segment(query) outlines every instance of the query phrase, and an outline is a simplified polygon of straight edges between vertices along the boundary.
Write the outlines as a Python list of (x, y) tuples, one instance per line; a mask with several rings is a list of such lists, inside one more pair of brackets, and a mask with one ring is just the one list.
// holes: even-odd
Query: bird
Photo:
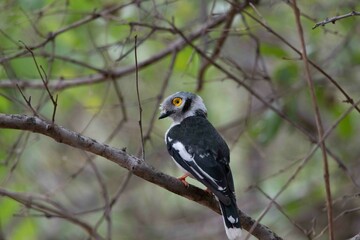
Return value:
[(165, 142), (169, 153), (178, 167), (184, 171), (184, 175), (178, 178), (185, 186), (189, 186), (185, 179), (189, 176), (197, 180), (207, 187), (207, 190), (213, 193), (219, 204), (222, 215), (226, 233), (229, 240), (239, 239), (242, 232), (234, 188), (234, 183), (232, 173), (230, 167), (230, 157), (229, 148), (225, 141), (217, 131), (213, 125), (207, 120), (207, 109), (201, 97), (193, 93), (180, 91), (168, 96), (160, 105), (160, 114), (159, 119), (170, 117), (173, 121), (171, 125), (165, 134)]

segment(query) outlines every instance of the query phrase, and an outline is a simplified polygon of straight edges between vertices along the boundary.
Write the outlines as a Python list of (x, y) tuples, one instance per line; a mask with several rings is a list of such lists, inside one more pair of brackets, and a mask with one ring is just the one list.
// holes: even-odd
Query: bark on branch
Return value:
[[(220, 214), (216, 200), (206, 192), (201, 189), (191, 185), (187, 188), (179, 181), (175, 178), (160, 172), (147, 163), (140, 159), (119, 149), (111, 147), (105, 144), (100, 143), (95, 140), (37, 117), (24, 115), (8, 114), (0, 114), (0, 128), (15, 129), (37, 133), (48, 136), (56, 141), (79, 149), (84, 150), (105, 158), (117, 164), (122, 167), (127, 169), (135, 175), (147, 181), (155, 184), (169, 191), (205, 206)], [(258, 224), (251, 234), (259, 239), (264, 240), (276, 240), (283, 239), (263, 224)], [(245, 230), (249, 230), (256, 221), (239, 209), (242, 225)]]
[[(128, 75), (134, 73), (136, 69), (135, 65), (129, 65), (131, 66), (120, 67), (100, 73), (69, 79), (55, 79), (49, 80), (48, 87), (50, 89), (62, 90), (70, 87), (88, 85), (102, 82), (123, 77)], [(174, 52), (179, 51), (187, 46), (187, 42), (181, 37), (168, 44), (167, 47), (157, 53), (142, 61), (138, 63), (138, 70), (142, 70), (148, 66), (157, 62), (163, 59)], [(216, 27), (225, 21), (227, 18), (228, 13), (225, 13), (212, 19), (203, 25), (191, 32), (187, 37), (188, 41), (192, 41), (202, 36), (202, 35), (207, 29), (211, 29)], [(26, 88), (43, 89), (43, 81), (34, 79), (30, 81), (13, 81), (4, 79), (0, 81), (0, 88), (16, 88), (17, 84), (21, 88)], [(0, 59), (0, 64), (2, 60), (4, 60)]]
[(318, 22), (314, 25), (312, 29), (314, 29), (320, 26), (325, 26), (325, 25), (330, 23), (335, 24), (336, 22), (337, 21), (346, 18), (354, 16), (360, 16), (360, 12), (354, 11), (351, 12), (343, 15), (327, 18), (325, 20)]

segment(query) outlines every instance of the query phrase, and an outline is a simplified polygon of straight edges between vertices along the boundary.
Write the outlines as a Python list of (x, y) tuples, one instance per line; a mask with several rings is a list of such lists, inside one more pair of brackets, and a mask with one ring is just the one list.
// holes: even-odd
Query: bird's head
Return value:
[(160, 111), (161, 111), (159, 119), (162, 119), (168, 117), (172, 118), (174, 122), (180, 122), (184, 119), (191, 116), (201, 116), (206, 117), (207, 113), (207, 110), (205, 106), (201, 97), (193, 93), (187, 92), (178, 92), (171, 95), (164, 100), (160, 106)]

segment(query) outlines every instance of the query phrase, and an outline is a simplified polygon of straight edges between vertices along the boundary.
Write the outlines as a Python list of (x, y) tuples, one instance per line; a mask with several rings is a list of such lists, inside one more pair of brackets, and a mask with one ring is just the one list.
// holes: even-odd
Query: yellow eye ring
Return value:
[(182, 98), (177, 97), (172, 100), (172, 104), (177, 107), (181, 105), (182, 103)]

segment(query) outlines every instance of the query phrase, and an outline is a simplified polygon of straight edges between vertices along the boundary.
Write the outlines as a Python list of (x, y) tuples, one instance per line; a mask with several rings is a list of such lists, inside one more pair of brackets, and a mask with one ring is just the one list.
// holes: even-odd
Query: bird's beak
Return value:
[(161, 112), (159, 118), (157, 119), (162, 119), (167, 117), (174, 113), (174, 111), (167, 111), (165, 110)]

